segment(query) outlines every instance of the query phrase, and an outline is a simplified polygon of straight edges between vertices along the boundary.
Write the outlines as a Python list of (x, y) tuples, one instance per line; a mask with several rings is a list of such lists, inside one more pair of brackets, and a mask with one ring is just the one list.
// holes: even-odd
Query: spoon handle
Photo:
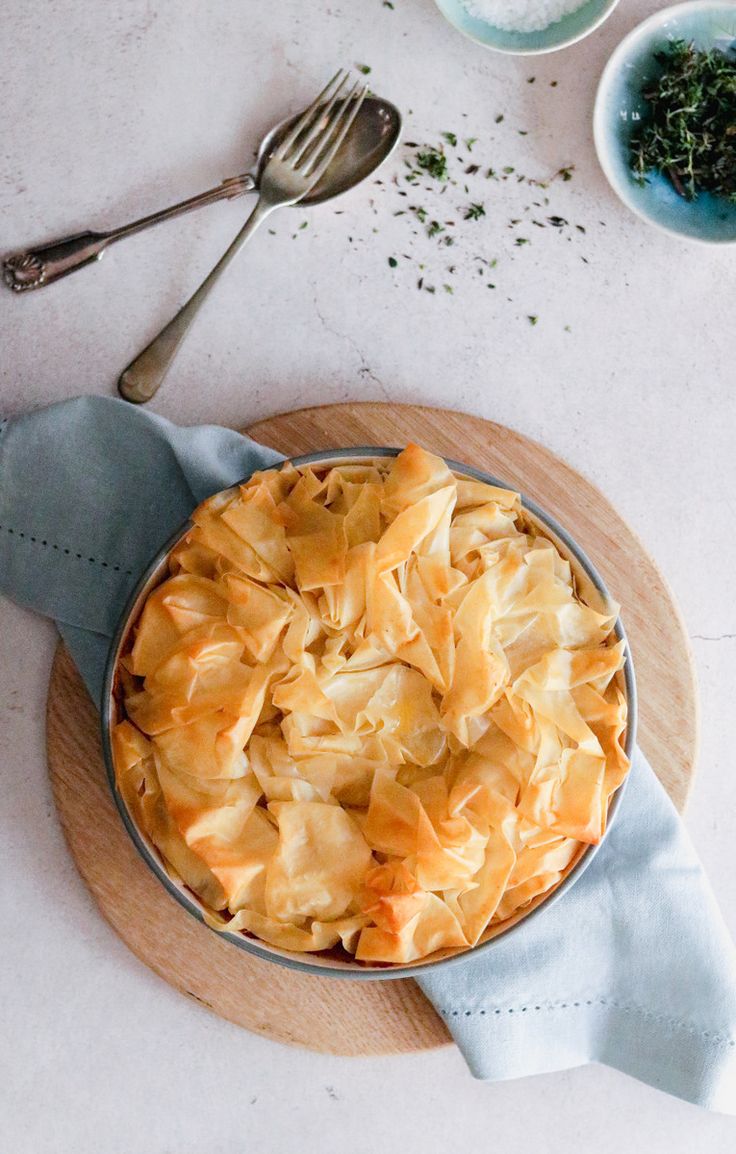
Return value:
[(234, 198), (255, 189), (256, 185), (254, 177), (248, 173), (224, 181), (219, 185), (202, 193), (114, 230), (102, 233), (87, 231), (50, 243), (45, 246), (8, 256), (3, 263), (3, 278), (7, 286), (17, 293), (43, 287), (101, 258), (109, 245), (162, 222), (224, 199)]
[(133, 403), (144, 403), (155, 395), (170, 367), (183, 340), (209, 294), (223, 273), (255, 230), (276, 206), (260, 198), (244, 226), (216, 265), (192, 296), (153, 340), (128, 366), (121, 375), (118, 382), (118, 391), (123, 398)]

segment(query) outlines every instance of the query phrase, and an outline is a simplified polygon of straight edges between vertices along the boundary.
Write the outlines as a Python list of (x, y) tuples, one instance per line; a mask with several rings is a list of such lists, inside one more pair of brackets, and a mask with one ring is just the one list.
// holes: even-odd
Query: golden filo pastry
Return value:
[(270, 470), (206, 501), (193, 513), (193, 526), (170, 555), (169, 576), (149, 595), (119, 666), (118, 690), (123, 718), (112, 732), (116, 777), (124, 802), (174, 874), (200, 897), (211, 923), (292, 951), (341, 950), (364, 964), (401, 964), (476, 945), (483, 934), (555, 888), (584, 845), (598, 842), (604, 832), (610, 797), (626, 777), (626, 701), (619, 685), (625, 650), (613, 633), (618, 608), (586, 604), (567, 560), (524, 511), (518, 493), (453, 474), (444, 461), (411, 444), (394, 459)]

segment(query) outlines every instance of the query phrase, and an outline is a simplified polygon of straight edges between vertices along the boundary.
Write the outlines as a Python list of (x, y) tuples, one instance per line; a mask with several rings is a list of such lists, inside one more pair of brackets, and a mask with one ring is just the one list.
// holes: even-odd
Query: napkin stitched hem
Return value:
[(561, 1010), (582, 1009), (599, 1009), (614, 1010), (624, 1014), (635, 1014), (650, 1022), (663, 1025), (674, 1030), (681, 1030), (695, 1036), (708, 1040), (711, 1044), (732, 1047), (736, 1046), (736, 1040), (728, 1035), (700, 1029), (695, 1025), (660, 1013), (656, 1013), (634, 1004), (627, 1004), (611, 999), (597, 997), (590, 999), (585, 999), (563, 1002), (529, 1003), (523, 1006), (467, 1010), (442, 1008), (436, 1007), (440, 1015), (445, 1018), (453, 1017), (498, 1016), (519, 1013), (556, 1012)]
[(130, 569), (126, 569), (119, 565), (90, 556), (85, 558), (83, 554), (46, 539), (39, 540), (37, 536), (17, 528), (0, 524), (0, 531), (25, 542), (47, 548), (62, 553), (67, 556), (98, 565), (102, 568), (121, 573), (127, 576), (132, 576), (134, 572)]

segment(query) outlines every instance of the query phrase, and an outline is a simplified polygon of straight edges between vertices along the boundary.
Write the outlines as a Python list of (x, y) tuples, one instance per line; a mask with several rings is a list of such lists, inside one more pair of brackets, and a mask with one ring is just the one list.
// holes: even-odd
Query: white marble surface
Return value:
[[(736, 930), (736, 789), (732, 766), (733, 686), (736, 663), (735, 409), (731, 334), (735, 277), (732, 253), (684, 245), (649, 230), (615, 201), (594, 159), (589, 116), (597, 78), (612, 47), (654, 4), (625, 0), (603, 28), (575, 48), (531, 62), (488, 54), (453, 32), (428, 0), (333, 2), (226, 0), (38, 0), (5, 7), (0, 104), (2, 246), (5, 250), (83, 228), (119, 223), (243, 169), (264, 127), (308, 98), (337, 62), (371, 64), (374, 87), (408, 110), (406, 138), (434, 142), (443, 129), (478, 138), (474, 159), (540, 176), (574, 163), (574, 180), (554, 186), (548, 211), (585, 225), (586, 234), (528, 228), (533, 244), (518, 248), (506, 223), (530, 198), (508, 184), (481, 189), (488, 214), (453, 252), (455, 294), (442, 292), (444, 253), (411, 233), (393, 185), (366, 186), (338, 205), (278, 219), (232, 270), (183, 350), (154, 408), (182, 422), (246, 422), (297, 405), (354, 398), (414, 401), (461, 408), (511, 425), (543, 441), (598, 483), (640, 533), (675, 587), (693, 643), (703, 699), (703, 757), (687, 820), (730, 926)], [(704, 1113), (605, 1068), (592, 1067), (500, 1085), (475, 1084), (453, 1050), (391, 1060), (340, 1060), (281, 1047), (242, 1032), (174, 993), (133, 958), (98, 915), (66, 852), (45, 776), (43, 709), (54, 635), (52, 626), (4, 602), (0, 607), (0, 667), (2, 866), (0, 1150), (36, 1154), (340, 1151), (434, 1152), (459, 1147), (552, 1153), (570, 1149), (725, 1152), (735, 1149), (736, 1121)], [(6, 415), (77, 393), (112, 394), (118, 373), (212, 265), (240, 223), (244, 206), (234, 201), (137, 238), (63, 284), (21, 299), (2, 296), (0, 343), (2, 410)], [(415, 267), (390, 272), (387, 257), (405, 251), (430, 267), (438, 293), (417, 292)], [(492, 277), (473, 274), (475, 254), (499, 258)], [(452, 189), (452, 213), (469, 198)], [(382, 176), (403, 172), (400, 157)]]

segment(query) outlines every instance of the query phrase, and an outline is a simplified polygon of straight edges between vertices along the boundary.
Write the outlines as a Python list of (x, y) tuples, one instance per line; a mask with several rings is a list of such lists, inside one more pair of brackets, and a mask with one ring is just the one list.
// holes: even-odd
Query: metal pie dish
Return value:
[[(441, 950), (419, 961), (398, 965), (371, 965), (356, 961), (339, 948), (312, 955), (280, 949), (242, 931), (212, 930), (236, 947), (267, 961), (319, 976), (359, 980), (388, 980), (409, 977), (441, 967), (448, 967), (492, 950), (498, 942), (512, 934), (523, 934), (525, 925), (550, 907), (578, 880), (602, 845), (619, 808), (628, 776), (610, 799), (606, 831), (598, 845), (582, 844), (556, 887), (537, 898), (506, 921), (486, 929), (475, 947)], [(151, 591), (168, 577), (170, 553), (192, 526), (188, 520), (160, 550), (147, 567), (123, 611), (112, 642), (105, 673), (101, 705), (102, 744), (107, 775), (113, 798), (128, 832), (144, 861), (168, 893), (199, 921), (205, 923), (205, 907), (198, 897), (168, 869), (162, 857), (144, 830), (136, 823), (116, 785), (111, 738), (113, 728), (125, 715), (119, 695), (117, 672), (120, 658), (129, 648), (131, 635)], [(553, 542), (571, 566), (577, 590), (586, 603), (600, 610), (612, 600), (596, 567), (569, 533), (552, 517), (522, 493), (522, 508), (539, 533)], [(616, 677), (627, 701), (627, 723), (624, 742), (625, 753), (631, 759), (635, 744), (637, 720), (637, 699), (634, 669), (624, 626), (618, 618), (611, 637), (625, 644), (625, 665)], [(363, 463), (398, 456), (400, 449), (367, 447), (329, 450), (290, 459), (296, 467), (310, 465), (325, 468), (335, 465)], [(459, 476), (518, 491), (516, 487), (483, 471), (446, 458), (447, 466)]]

